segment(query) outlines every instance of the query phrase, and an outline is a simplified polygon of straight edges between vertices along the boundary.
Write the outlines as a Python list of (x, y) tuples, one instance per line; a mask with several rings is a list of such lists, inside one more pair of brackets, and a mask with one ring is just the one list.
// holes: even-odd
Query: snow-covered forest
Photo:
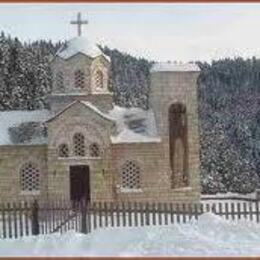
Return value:
[[(260, 187), (260, 107), (259, 103), (260, 93), (260, 59), (249, 59), (236, 58), (215, 61), (211, 64), (198, 62), (201, 72), (198, 82), (199, 90), (199, 106), (201, 149), (202, 192), (206, 193), (225, 192), (235, 192), (246, 193), (251, 192)], [(51, 90), (51, 73), (49, 65), (51, 59), (62, 44), (43, 41), (27, 43), (22, 43), (16, 38), (12, 38), (1, 33), (0, 38), (0, 110), (36, 109), (47, 108), (46, 96)], [(110, 86), (114, 93), (114, 102), (122, 106), (138, 106), (146, 109), (148, 105), (149, 89), (149, 70), (153, 63), (144, 59), (133, 57), (118, 50), (103, 47), (103, 51), (110, 56), (112, 63), (111, 69)]]
[(201, 127), (200, 129), (201, 137), (202, 185), (203, 191), (209, 193), (217, 191), (225, 191), (246, 193), (260, 187), (260, 102), (260, 60), (254, 58), (245, 60), (241, 58), (214, 61), (212, 64), (199, 64), (202, 71), (199, 80), (199, 111)]
[(16, 38), (6, 37), (2, 31), (0, 38), (0, 110), (16, 110), (25, 109), (34, 110), (43, 108), (47, 106), (45, 98), (47, 93), (49, 93), (51, 89), (51, 76), (49, 62), (57, 50), (60, 46), (60, 44), (54, 44), (50, 42), (40, 41), (29, 43), (22, 43)]

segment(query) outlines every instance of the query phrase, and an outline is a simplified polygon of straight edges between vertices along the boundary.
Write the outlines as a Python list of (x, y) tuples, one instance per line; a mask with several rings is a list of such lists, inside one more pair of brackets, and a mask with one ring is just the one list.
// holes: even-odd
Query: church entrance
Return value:
[(85, 165), (78, 165), (74, 166), (70, 166), (70, 197), (73, 202), (77, 202), (83, 199), (86, 199), (86, 201), (90, 201), (90, 189), (89, 166)]

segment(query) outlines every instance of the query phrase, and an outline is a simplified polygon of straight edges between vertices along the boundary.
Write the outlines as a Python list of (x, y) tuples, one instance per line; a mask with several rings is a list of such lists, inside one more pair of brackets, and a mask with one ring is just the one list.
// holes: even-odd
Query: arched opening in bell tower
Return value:
[(171, 171), (171, 184), (172, 188), (179, 188), (188, 186), (188, 142), (187, 135), (188, 131), (187, 124), (187, 119), (186, 106), (180, 103), (175, 103), (170, 106), (168, 114), (169, 116), (169, 152)]

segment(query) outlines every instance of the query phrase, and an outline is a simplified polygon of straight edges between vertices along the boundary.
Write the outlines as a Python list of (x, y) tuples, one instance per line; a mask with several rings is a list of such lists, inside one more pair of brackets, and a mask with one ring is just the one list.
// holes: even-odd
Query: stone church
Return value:
[(81, 36), (80, 26), (83, 22), (78, 18), (79, 31), (78, 36), (67, 42), (57, 53), (51, 63), (53, 82), (52, 92), (48, 98), (51, 109), (31, 111), (8, 111), (0, 113), (0, 201), (28, 200), (33, 198), (48, 199), (59, 197), (73, 201), (85, 198), (90, 201), (180, 202), (197, 202), (200, 196), (200, 174), (197, 93), (197, 78), (199, 74), (199, 68), (194, 63), (180, 64), (168, 62), (155, 64), (151, 70), (151, 80), (149, 100), (149, 109), (118, 107), (113, 102), (113, 96), (108, 87), (110, 60), (100, 49), (87, 38)]

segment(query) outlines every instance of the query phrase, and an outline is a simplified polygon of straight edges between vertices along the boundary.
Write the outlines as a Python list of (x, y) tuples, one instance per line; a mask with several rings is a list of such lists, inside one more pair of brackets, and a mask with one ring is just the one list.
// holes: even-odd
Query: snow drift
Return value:
[(70, 232), (63, 234), (44, 235), (36, 237), (29, 237), (18, 240), (0, 240), (0, 256), (100, 256), (240, 256), (244, 255), (255, 256), (260, 255), (260, 225), (253, 222), (245, 221), (233, 222), (227, 221), (210, 213), (206, 213), (201, 216), (198, 221), (192, 220), (188, 224), (164, 226), (153, 226), (126, 228), (113, 228), (99, 229), (87, 235)]

